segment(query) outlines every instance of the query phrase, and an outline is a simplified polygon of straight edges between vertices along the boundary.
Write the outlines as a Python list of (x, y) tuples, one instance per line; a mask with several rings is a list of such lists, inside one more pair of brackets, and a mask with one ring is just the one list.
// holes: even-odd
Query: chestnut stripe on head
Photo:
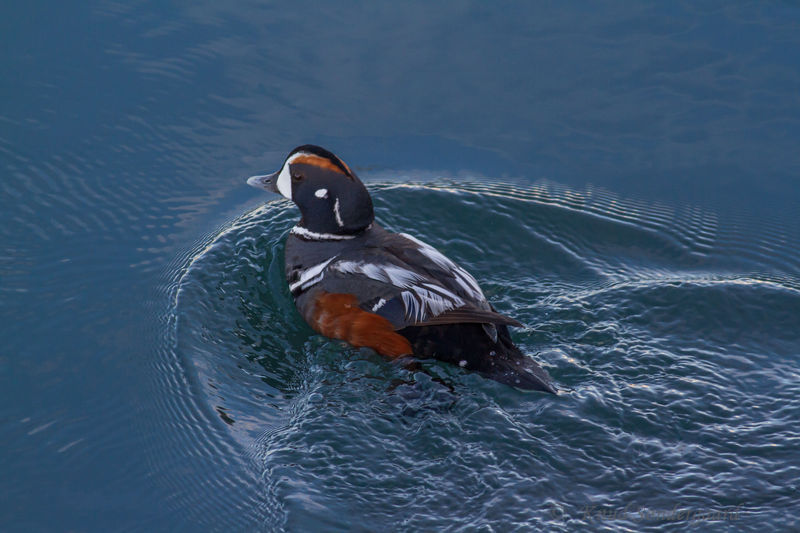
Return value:
[(299, 146), (292, 150), (290, 157), (295, 154), (310, 155), (314, 155), (327, 160), (340, 169), (342, 173), (351, 178), (355, 178), (350, 168), (337, 156), (331, 152), (319, 146), (310, 144)]
[(345, 173), (339, 167), (329, 160), (315, 155), (305, 154), (301, 154), (292, 159), (292, 164), (303, 164), (310, 165), (340, 173)]

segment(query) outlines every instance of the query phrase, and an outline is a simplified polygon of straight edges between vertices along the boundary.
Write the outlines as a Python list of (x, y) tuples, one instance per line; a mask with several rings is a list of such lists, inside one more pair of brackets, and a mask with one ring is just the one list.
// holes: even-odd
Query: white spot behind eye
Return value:
[(318, 198), (326, 198), (328, 193), (327, 189), (323, 188), (315, 191), (315, 196)]

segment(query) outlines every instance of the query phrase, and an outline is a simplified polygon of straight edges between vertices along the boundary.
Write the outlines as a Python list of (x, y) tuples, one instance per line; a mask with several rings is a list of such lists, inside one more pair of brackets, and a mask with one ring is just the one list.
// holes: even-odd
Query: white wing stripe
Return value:
[(290, 285), (290, 291), (294, 292), (297, 288), (304, 289), (320, 281), (324, 275), (322, 272), (324, 269), (335, 257), (333, 257), (323, 262), (313, 266), (301, 272), (299, 279)]
[[(451, 291), (441, 286), (428, 282), (420, 275), (396, 265), (367, 263), (349, 260), (342, 260), (333, 264), (331, 268), (346, 274), (359, 274), (380, 282), (390, 284), (400, 289), (404, 289), (401, 293), (406, 319), (415, 322), (421, 322), (430, 317), (437, 316), (447, 311), (465, 305), (464, 300)], [(456, 279), (468, 293), (473, 294), (474, 290), (462, 276), (456, 275)], [(386, 301), (380, 300), (372, 310), (375, 311), (384, 305)], [(459, 274), (458, 269), (452, 271)]]
[(430, 316), (437, 316), (448, 310), (452, 309), (456, 306), (455, 302), (446, 299), (441, 296), (421, 287), (413, 287), (412, 290), (414, 291), (421, 302), (424, 308), (420, 318), (421, 320)]
[(422, 315), (422, 310), (414, 294), (408, 291), (403, 291), (401, 294), (403, 300), (406, 318), (413, 322), (419, 322)]
[(389, 283), (399, 288), (406, 289), (412, 287), (414, 283), (422, 281), (421, 277), (415, 273), (394, 265), (382, 265), (351, 261), (339, 261), (332, 267), (343, 273), (361, 274), (379, 282)]
[(470, 293), (474, 297), (482, 299), (486, 299), (485, 298), (476, 280), (467, 272), (463, 268), (456, 266), (454, 272), (456, 281)]
[(462, 299), (450, 291), (440, 286), (427, 283), (422, 284), (428, 288), (438, 293), (447, 297), (459, 306), (463, 305), (464, 303)]
[(461, 287), (474, 298), (485, 299), (484, 295), (477, 282), (468, 272), (461, 267), (457, 265), (444, 255), (433, 247), (406, 233), (401, 233), (402, 236), (417, 244), (420, 252), (441, 267), (451, 272)]

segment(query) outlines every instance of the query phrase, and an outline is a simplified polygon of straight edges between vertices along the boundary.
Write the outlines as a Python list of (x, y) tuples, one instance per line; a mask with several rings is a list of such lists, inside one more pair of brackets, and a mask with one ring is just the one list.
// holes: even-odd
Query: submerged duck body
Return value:
[(329, 151), (315, 145), (303, 145), (292, 150), (278, 173), (248, 178), (248, 184), (284, 195), (300, 208), (302, 219), (290, 232), (286, 242), (285, 263), (287, 281), (298, 310), (311, 327), (321, 335), (346, 341), (356, 347), (368, 347), (389, 358), (409, 356), (442, 360), (518, 388), (556, 392), (549, 376), (534, 360), (524, 355), (511, 341), (508, 326), (522, 326), (518, 322), (495, 311), (485, 297), (478, 283), (469, 273), (432, 247), (408, 234), (388, 232), (374, 220), (372, 201), (364, 185), (345, 163)]

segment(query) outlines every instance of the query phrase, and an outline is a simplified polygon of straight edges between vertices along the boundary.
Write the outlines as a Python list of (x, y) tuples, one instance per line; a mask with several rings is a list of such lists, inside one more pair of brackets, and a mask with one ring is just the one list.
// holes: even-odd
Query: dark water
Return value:
[[(4, 4), (0, 21), (0, 306), (3, 348), (0, 352), (0, 531), (460, 530), (794, 530), (800, 525), (800, 149), (800, 7), (795, 2), (617, 3), (390, 5), (296, 3), (290, 8), (251, 3), (94, 2), (77, 6), (54, 2)], [(516, 343), (543, 363), (564, 392), (557, 397), (521, 392), (435, 362), (415, 372), (315, 335), (295, 312), (282, 277), (282, 240), (297, 216), (287, 201), (271, 200), (244, 186), (244, 176), (277, 168), (289, 148), (307, 142), (322, 144), (342, 156), (370, 186), (381, 222), (429, 241), (473, 272), (498, 308), (529, 326), (514, 332)]]

